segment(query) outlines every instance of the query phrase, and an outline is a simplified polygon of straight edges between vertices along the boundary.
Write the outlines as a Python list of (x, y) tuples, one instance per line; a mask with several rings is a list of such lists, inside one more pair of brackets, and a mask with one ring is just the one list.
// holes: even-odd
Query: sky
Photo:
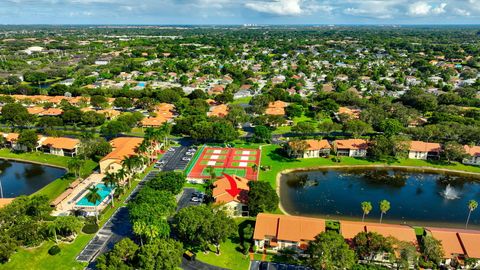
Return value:
[(480, 0), (0, 0), (0, 24), (153, 24), (157, 25), (188, 24), (256, 24), (260, 25), (279, 24), (480, 24)]

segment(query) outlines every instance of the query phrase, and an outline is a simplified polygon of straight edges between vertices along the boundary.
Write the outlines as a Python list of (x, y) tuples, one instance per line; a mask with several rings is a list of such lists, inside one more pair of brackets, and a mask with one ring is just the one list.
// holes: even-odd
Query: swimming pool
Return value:
[(139, 87), (145, 87), (146, 86), (146, 82), (140, 82), (136, 85)]
[[(104, 184), (101, 183), (96, 185), (96, 186), (99, 190), (98, 192), (101, 198), (100, 201), (97, 201), (96, 204), (89, 202), (85, 194), (76, 204), (78, 206), (97, 206), (102, 202), (103, 202), (105, 198), (109, 196), (110, 193), (111, 195), (112, 189)], [(86, 191), (86, 194), (88, 194), (88, 191)]]

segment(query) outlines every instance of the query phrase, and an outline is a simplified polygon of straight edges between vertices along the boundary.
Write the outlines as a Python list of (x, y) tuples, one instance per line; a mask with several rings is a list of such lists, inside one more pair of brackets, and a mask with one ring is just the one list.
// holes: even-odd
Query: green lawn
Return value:
[[(295, 125), (300, 122), (310, 121), (313, 122), (315, 127), (319, 124), (318, 123), (315, 119), (303, 115), (300, 117), (294, 117), (293, 120), (293, 125)], [(272, 134), (282, 134), (291, 132), (291, 130), (292, 126), (280, 126), (273, 131)]]
[[(85, 263), (76, 262), (76, 257), (87, 244), (95, 235), (95, 234), (88, 235), (81, 233), (80, 234), (73, 243), (68, 244), (64, 243), (58, 244), (61, 248), (61, 252), (54, 256), (48, 255), (48, 249), (55, 243), (51, 242), (46, 242), (40, 247), (31, 249), (19, 248), (18, 252), (12, 255), (11, 260), (5, 264), (0, 264), (0, 270), (7, 270), (20, 269), (18, 270), (29, 269), (43, 270), (60, 269), (71, 270), (84, 269), (86, 265)], [(104, 224), (120, 206), (124, 206), (123, 202), (133, 189), (138, 185), (139, 181), (133, 181), (131, 186), (115, 203), (115, 208), (106, 208), (101, 215), (100, 222), (100, 227)], [(145, 172), (140, 175), (140, 179), (144, 177), (153, 167), (151, 166), (145, 170)]]
[[(240, 240), (238, 234), (236, 236), (229, 238), (226, 242), (221, 244), (220, 247), (221, 255), (216, 255), (214, 246), (210, 247), (211, 251), (207, 254), (200, 252), (197, 253), (197, 259), (203, 262), (220, 267), (235, 270), (242, 270), (249, 269), (250, 261), (249, 254), (245, 255), (236, 249), (240, 247)], [(239, 218), (234, 219), (238, 225), (244, 221), (253, 219)], [(261, 255), (257, 254), (254, 258), (259, 260), (261, 259)]]
[(253, 97), (245, 97), (243, 98), (236, 99), (232, 102), (230, 103), (232, 104), (249, 104), (249, 103), (252, 98)]

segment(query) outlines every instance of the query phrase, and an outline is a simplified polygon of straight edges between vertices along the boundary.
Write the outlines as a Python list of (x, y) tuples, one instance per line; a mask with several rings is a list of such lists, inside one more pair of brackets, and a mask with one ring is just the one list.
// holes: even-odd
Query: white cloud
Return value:
[(409, 7), (408, 14), (412, 16), (425, 16), (429, 14), (432, 8), (433, 7), (426, 2), (417, 2), (412, 4)]
[(442, 14), (446, 12), (445, 7), (446, 9), (447, 3), (441, 3), (440, 5), (432, 9), (432, 13), (438, 15), (438, 14)]
[(453, 10), (455, 14), (459, 15), (460, 16), (470, 16), (471, 14), (470, 12), (464, 9), (456, 8), (453, 9)]
[(447, 3), (442, 3), (435, 7), (430, 4), (427, 2), (423, 1), (419, 1), (412, 4), (408, 7), (408, 15), (413, 16), (422, 16), (437, 15), (442, 14), (446, 12), (445, 8), (447, 7)]
[(275, 0), (271, 1), (265, 1), (249, 2), (245, 4), (245, 7), (258, 12), (284, 16), (296, 16), (301, 15), (304, 11), (301, 6), (301, 0)]

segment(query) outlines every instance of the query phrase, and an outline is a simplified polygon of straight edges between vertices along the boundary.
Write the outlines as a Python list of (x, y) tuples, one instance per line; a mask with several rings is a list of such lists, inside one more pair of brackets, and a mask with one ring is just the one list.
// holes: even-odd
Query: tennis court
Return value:
[(251, 180), (257, 180), (258, 170), (260, 163), (261, 150), (257, 149), (225, 148), (215, 147), (205, 147), (193, 160), (193, 165), (187, 173), (187, 177), (190, 179), (207, 179), (211, 177), (210, 172), (212, 167), (216, 176), (219, 177), (224, 173), (244, 177)]

